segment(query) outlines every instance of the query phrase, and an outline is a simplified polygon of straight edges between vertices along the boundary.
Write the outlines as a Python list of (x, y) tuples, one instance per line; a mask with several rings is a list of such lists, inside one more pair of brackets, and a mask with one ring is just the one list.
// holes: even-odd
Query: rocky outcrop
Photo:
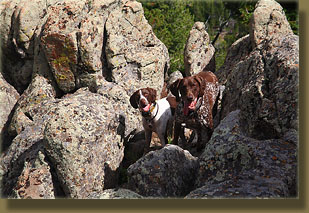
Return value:
[[(43, 152), (48, 160), (60, 185), (66, 196), (77, 198), (84, 198), (97, 197), (105, 188), (114, 187), (117, 183), (118, 178), (117, 170), (123, 158), (123, 124), (119, 123), (119, 115), (115, 114), (116, 110), (112, 109), (114, 107), (107, 98), (99, 94), (92, 93), (85, 89), (81, 89), (71, 95), (68, 95), (61, 99), (53, 101), (48, 100), (39, 103), (36, 109), (40, 111), (32, 116), (32, 121), (14, 139), (7, 152), (2, 156), (1, 165), (4, 172), (4, 179), (7, 184), (4, 188), (4, 192), (9, 194), (16, 180), (18, 172), (22, 169), (24, 162), (30, 157), (35, 159), (39, 151)], [(109, 115), (105, 112), (109, 110), (113, 112)], [(41, 117), (37, 117), (40, 113)]]
[[(197, 191), (204, 195), (200, 197), (226, 196), (228, 197), (234, 195), (238, 196), (259, 197), (287, 197), (296, 195), (297, 163), (297, 141), (290, 141), (283, 139), (258, 140), (244, 136), (241, 130), (240, 115), (240, 111), (238, 110), (231, 113), (222, 120), (220, 124), (215, 130), (203, 153), (200, 157), (200, 166), (196, 183), (196, 187), (205, 187)], [(260, 183), (261, 188), (256, 190)], [(195, 192), (191, 195), (194, 197), (197, 192)], [(232, 189), (227, 189), (232, 186)]]
[(254, 10), (251, 22), (250, 34), (252, 42), (252, 47), (257, 47), (265, 41), (275, 44), (276, 40), (283, 36), (293, 35), (293, 32), (282, 8), (280, 4), (273, 0), (261, 0), (257, 2)]
[[(223, 94), (222, 109), (219, 115), (223, 118), (236, 109), (240, 109), (242, 122), (248, 136), (258, 139), (269, 139), (282, 137), (287, 130), (292, 129), (297, 130), (298, 83), (299, 57), (299, 40), (298, 36), (292, 34), (285, 16), (280, 5), (272, 0), (267, 0), (257, 2), (255, 13), (253, 15), (253, 23), (250, 31), (255, 32), (235, 42), (229, 50), (227, 57), (223, 66), (217, 73), (220, 82), (225, 85), (225, 90)], [(267, 36), (262, 37), (266, 31), (268, 32)], [(257, 41), (257, 37), (264, 39)], [(268, 21), (265, 21), (266, 17)]]
[(297, 148), (298, 144), (297, 129), (298, 119), (297, 115), (298, 91), (298, 74), (299, 52), (298, 36), (293, 34), (280, 5), (272, 0), (261, 0), (256, 5), (253, 17), (250, 34), (236, 41), (229, 50), (224, 64), (217, 73), (220, 83), (225, 86), (220, 110), (216, 119), (221, 120), (200, 158), (200, 166), (196, 183), (197, 189), (189, 194), (186, 198), (239, 197), (297, 197)]
[[(163, 43), (157, 39), (144, 17), (141, 4), (134, 1), (119, 0), (93, 1), (59, 1), (49, 1), (45, 4), (39, 0), (32, 2), (22, 1), (17, 8), (18, 1), (4, 2), (2, 7), (6, 10), (1, 14), (4, 20), (3, 33), (6, 36), (2, 39), (3, 49), (4, 76), (21, 94), (30, 83), (36, 90), (35, 81), (38, 76), (45, 78), (45, 85), (53, 90), (53, 97), (60, 97), (66, 93), (71, 93), (82, 87), (89, 87), (92, 92), (106, 93), (112, 87), (116, 86), (123, 102), (127, 105), (127, 99), (137, 88), (149, 86), (161, 91), (164, 80), (164, 74), (169, 66), (168, 52)], [(8, 36), (11, 23), (7, 20), (14, 18), (14, 14), (20, 14), (14, 28), (31, 29), (26, 36), (32, 39), (15, 42), (16, 38), (22, 37), (25, 30), (14, 31), (15, 37)], [(28, 56), (17, 61), (27, 60), (27, 62), (22, 61), (19, 67), (11, 66), (8, 55), (19, 54), (19, 50)], [(127, 134), (137, 126), (132, 124), (140, 120), (136, 112), (126, 105), (133, 117), (128, 116)], [(21, 71), (27, 69), (27, 73), (22, 75), (28, 81), (21, 85), (10, 80), (17, 80), (13, 70)], [(16, 115), (13, 123), (19, 123), (21, 127), (26, 124), (27, 119)], [(31, 13), (31, 20), (24, 12), (27, 7), (34, 7), (36, 12)], [(36, 95), (45, 96), (44, 92), (37, 91)], [(13, 127), (11, 133), (15, 136), (17, 132)], [(19, 48), (9, 48), (16, 43)], [(16, 112), (25, 111), (27, 110), (18, 108)], [(31, 53), (27, 54), (28, 48)]]
[(180, 197), (185, 195), (193, 189), (193, 185), (198, 166), (197, 158), (192, 156), (189, 152), (175, 145), (167, 145), (159, 151), (152, 151), (132, 165), (128, 169), (128, 188), (143, 196), (158, 197)]
[(216, 50), (210, 42), (209, 36), (206, 31), (205, 24), (201, 22), (196, 22), (192, 28), (188, 37), (185, 48), (184, 54), (184, 58), (185, 72), (186, 76), (190, 76), (199, 73), (205, 69), (209, 71), (215, 72), (215, 59), (214, 55)]
[[(157, 39), (144, 17), (141, 4), (135, 1), (123, 0), (86, 1), (58, 0), (40, 1), (17, 1), (1, 1), (1, 21), (2, 73), (6, 94), (10, 89), (10, 100), (5, 102), (5, 113), (1, 125), (7, 126), (5, 131), (10, 137), (3, 138), (7, 151), (3, 153), (0, 159), (0, 177), (5, 184), (1, 189), (3, 196), (23, 198), (52, 198), (61, 196), (79, 198), (99, 198), (105, 189), (115, 187), (118, 183), (118, 170), (124, 155), (124, 141), (131, 137), (132, 132), (137, 132), (142, 128), (139, 124), (141, 119), (137, 111), (130, 107), (129, 98), (134, 91), (142, 87), (152, 87), (160, 91), (164, 81), (164, 76), (169, 66), (168, 52), (163, 43)], [(45, 156), (41, 164), (36, 163), (39, 156)], [(21, 94), (20, 98), (12, 86)]]
[[(90, 198), (97, 199), (182, 197), (189, 198), (268, 198), (297, 197), (298, 143), (298, 73), (299, 53), (298, 36), (293, 35), (280, 5), (273, 0), (261, 0), (257, 3), (252, 22), (250, 34), (236, 41), (229, 50), (224, 64), (216, 73), (224, 90), (218, 113), (215, 118), (216, 124), (213, 134), (202, 153), (193, 152), (187, 141), (195, 141), (194, 135), (187, 131), (183, 143), (188, 150), (172, 145), (144, 154), (144, 137), (139, 112), (130, 106), (129, 97), (136, 90), (142, 87), (154, 87), (160, 93), (164, 80), (166, 89), (175, 79), (183, 77), (179, 71), (174, 73), (168, 78), (165, 74), (169, 67), (168, 50), (156, 37), (144, 17), (141, 3), (129, 0), (83, 0), (79, 1), (39, 0), (31, 1), (15, 0), (1, 2), (0, 7), (1, 28), (2, 68), (0, 75), (0, 123), (3, 152), (0, 158), (0, 182), (2, 197), (17, 198)], [(207, 69), (212, 64), (213, 56), (208, 36), (202, 23), (196, 23), (193, 27), (186, 46), (185, 60), (187, 75)]]
[(116, 186), (117, 182), (117, 177), (115, 173), (121, 162), (123, 157), (123, 148), (122, 136), (119, 132), (120, 126), (118, 119), (117, 114), (113, 114), (107, 115), (104, 111), (109, 110), (114, 111), (112, 105), (107, 105), (108, 100), (98, 94), (94, 94), (89, 92), (78, 91), (74, 95), (70, 95), (64, 98), (48, 111), (52, 116), (48, 121), (44, 132), (45, 148), (46, 154), (55, 168), (56, 172), (65, 192), (69, 197), (78, 198), (84, 198), (91, 197), (93, 192), (100, 194), (104, 188), (108, 188)]
[[(125, 1), (121, 9), (111, 13), (106, 23), (107, 38), (106, 43), (106, 57), (108, 64), (108, 68), (104, 73), (106, 78), (114, 82), (124, 82), (123, 86), (125, 90), (132, 92), (132, 85), (136, 85), (136, 82), (141, 82), (140, 87), (151, 87), (161, 92), (163, 85), (163, 78), (169, 67), (168, 53), (167, 49), (158, 39), (153, 32), (151, 27), (148, 23), (143, 14), (142, 4), (130, 1)], [(126, 82), (122, 80), (126, 78)]]
[[(257, 3), (252, 22), (250, 34), (236, 41), (229, 50), (224, 64), (216, 73), (221, 83), (225, 88), (221, 102), (221, 106), (216, 118), (218, 124), (210, 140), (206, 145), (205, 149), (198, 159), (199, 166), (192, 190), (184, 198), (235, 198), (239, 197), (252, 198), (260, 198), (297, 197), (298, 193), (297, 183), (298, 129), (297, 107), (298, 103), (298, 73), (299, 53), (298, 36), (292, 34), (280, 5), (272, 0), (266, 1), (262, 0)], [(153, 178), (162, 172), (156, 170), (155, 154), (159, 155), (164, 149), (154, 152), (152, 157), (147, 159), (147, 155), (129, 167), (128, 179), (134, 177), (134, 181), (130, 182), (131, 189), (145, 196), (171, 196), (168, 194), (163, 194), (161, 188), (162, 184), (156, 183), (163, 178)], [(133, 168), (136, 173), (131, 173)], [(162, 180), (170, 180), (166, 178)]]

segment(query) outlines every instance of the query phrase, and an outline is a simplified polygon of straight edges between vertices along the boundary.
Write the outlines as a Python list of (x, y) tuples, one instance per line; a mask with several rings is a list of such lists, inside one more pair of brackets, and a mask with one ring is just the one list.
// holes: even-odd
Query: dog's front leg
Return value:
[(203, 147), (203, 136), (201, 135), (203, 135), (201, 130), (197, 130), (198, 137), (197, 140), (197, 151), (201, 151)]
[(162, 147), (163, 147), (168, 143), (167, 136), (167, 132), (165, 131), (161, 131), (159, 134), (158, 132), (158, 136), (160, 140)]
[(168, 121), (164, 121), (166, 122), (158, 122), (156, 126), (156, 132), (160, 140), (161, 144), (162, 148), (163, 147), (168, 143), (167, 135), (167, 131)]
[(181, 123), (175, 122), (174, 133), (173, 143), (174, 145), (178, 145), (178, 141), (181, 130)]

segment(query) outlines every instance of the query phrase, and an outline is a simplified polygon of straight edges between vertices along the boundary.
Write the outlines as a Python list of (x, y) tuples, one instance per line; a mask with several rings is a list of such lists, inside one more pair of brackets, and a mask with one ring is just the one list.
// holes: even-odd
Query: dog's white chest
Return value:
[(165, 98), (158, 100), (154, 110), (152, 111), (151, 115), (151, 119), (147, 119), (143, 117), (143, 123), (144, 127), (150, 129), (155, 132), (160, 131), (161, 127), (165, 128), (165, 125), (167, 122), (172, 116), (170, 107), (169, 103)]

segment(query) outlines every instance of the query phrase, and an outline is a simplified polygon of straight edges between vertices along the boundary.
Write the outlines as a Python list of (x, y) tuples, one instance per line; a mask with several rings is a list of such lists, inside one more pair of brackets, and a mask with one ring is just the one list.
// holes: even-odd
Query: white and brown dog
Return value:
[(151, 88), (144, 88), (136, 91), (130, 98), (130, 102), (133, 108), (139, 109), (142, 115), (142, 119), (143, 125), (145, 132), (145, 137), (147, 149), (149, 149), (152, 136), (152, 132), (156, 132), (160, 140), (163, 148), (168, 142), (167, 138), (168, 128), (173, 121), (174, 117), (175, 108), (177, 105), (175, 97), (171, 97), (163, 98), (159, 100), (156, 100), (156, 90)]

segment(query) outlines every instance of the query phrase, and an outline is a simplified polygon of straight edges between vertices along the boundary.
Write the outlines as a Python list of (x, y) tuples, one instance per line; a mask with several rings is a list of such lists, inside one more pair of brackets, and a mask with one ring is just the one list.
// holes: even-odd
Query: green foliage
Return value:
[(249, 27), (250, 21), (255, 8), (255, 2), (249, 1), (251, 2), (246, 1), (244, 2), (243, 2), (239, 9), (239, 14), (240, 12), (238, 19), (241, 23), (243, 25)]
[[(249, 33), (249, 26), (252, 15), (255, 8), (256, 0), (233, 1), (215, 0), (144, 0), (140, 0), (144, 8), (146, 18), (153, 29), (156, 35), (168, 48), (171, 62), (170, 72), (177, 70), (184, 71), (183, 52), (186, 41), (194, 22), (199, 21), (206, 23), (207, 31), (212, 42), (219, 32), (220, 34), (214, 45), (216, 50), (216, 67), (217, 71), (224, 62), (228, 48), (238, 39)], [(294, 2), (280, 3), (285, 11), (288, 20), (295, 34), (298, 34), (298, 13), (297, 4)], [(224, 29), (220, 32), (220, 28)]]
[(288, 13), (286, 10), (287, 18), (288, 20), (292, 29), (294, 34), (298, 35), (299, 33), (299, 25), (298, 14), (292, 13)]
[(167, 47), (169, 52), (170, 60), (171, 64), (169, 73), (178, 70), (183, 72), (184, 70), (183, 53), (186, 41), (190, 31), (194, 23), (194, 17), (190, 12), (186, 1), (176, 1), (160, 0), (158, 1), (144, 0), (139, 1), (142, 3), (144, 8), (145, 16), (149, 23), (152, 27), (156, 35)]
[(168, 136), (167, 140), (168, 138), (168, 144), (173, 144), (173, 140), (172, 136)]
[(284, 9), (285, 14), (287, 18), (294, 33), (294, 34), (298, 35), (299, 33), (299, 22), (298, 9), (298, 5), (292, 2), (284, 2), (286, 3), (281, 3), (281, 4)]
[[(206, 22), (207, 31), (210, 37), (211, 42), (215, 40), (214, 46), (216, 50), (215, 54), (216, 62), (216, 69), (217, 71), (224, 62), (226, 55), (227, 50), (231, 45), (237, 39), (245, 35), (249, 32), (248, 21), (250, 17), (249, 11), (247, 15), (247, 10), (251, 11), (250, 10), (250, 5), (243, 2), (228, 2), (221, 0), (209, 0), (207, 1), (192, 1), (192, 5), (190, 9), (191, 13), (194, 14), (195, 20), (196, 21)], [(215, 39), (218, 33), (220, 33), (216, 41)], [(222, 32), (219, 30), (222, 29)]]

